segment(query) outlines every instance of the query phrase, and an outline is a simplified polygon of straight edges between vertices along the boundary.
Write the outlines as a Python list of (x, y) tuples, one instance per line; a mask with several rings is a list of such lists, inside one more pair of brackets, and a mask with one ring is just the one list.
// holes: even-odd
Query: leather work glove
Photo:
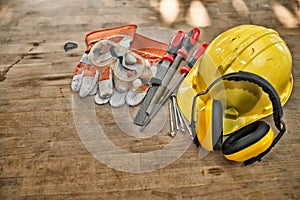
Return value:
[(89, 95), (95, 95), (94, 99), (96, 104), (104, 104), (108, 103), (115, 108), (126, 104), (130, 106), (136, 106), (143, 100), (149, 88), (149, 80), (154, 76), (156, 69), (156, 64), (166, 52), (167, 45), (135, 33), (136, 28), (135, 24), (105, 30), (95, 31), (88, 34), (85, 39), (87, 49), (76, 67), (71, 85), (72, 92), (79, 92), (79, 97), (85, 97)]

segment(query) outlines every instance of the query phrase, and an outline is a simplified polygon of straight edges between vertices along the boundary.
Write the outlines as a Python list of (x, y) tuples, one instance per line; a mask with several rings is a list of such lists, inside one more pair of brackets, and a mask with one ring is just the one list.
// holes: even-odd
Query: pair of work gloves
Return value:
[(78, 92), (80, 97), (95, 95), (94, 99), (96, 104), (104, 104), (108, 103), (115, 108), (126, 104), (130, 106), (136, 106), (143, 100), (149, 87), (149, 80), (156, 74), (156, 64), (167, 51), (167, 44), (159, 42), (136, 33), (137, 25), (127, 25), (125, 26), (92, 32), (86, 35), (85, 41), (87, 46), (87, 50), (83, 54), (77, 66), (72, 81), (71, 86), (72, 92)]

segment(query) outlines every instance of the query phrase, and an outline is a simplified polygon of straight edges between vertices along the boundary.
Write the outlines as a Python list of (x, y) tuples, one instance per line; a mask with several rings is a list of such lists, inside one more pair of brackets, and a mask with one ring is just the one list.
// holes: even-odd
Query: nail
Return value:
[(179, 125), (177, 112), (176, 109), (177, 111), (176, 106), (177, 102), (176, 101), (176, 97), (173, 93), (171, 96), (171, 98), (173, 107), (175, 122), (175, 127), (178, 132), (179, 130)]
[(173, 114), (172, 103), (173, 102), (170, 102), (169, 105), (169, 111), (170, 125), (170, 134), (173, 138), (176, 134), (174, 130)]
[(185, 130), (185, 125), (184, 125), (182, 117), (179, 109), (177, 105), (176, 107), (176, 112), (178, 116), (180, 127), (181, 128), (181, 132), (183, 132), (184, 134)]
[(176, 105), (177, 111), (178, 111), (181, 117), (182, 121), (188, 132), (192, 140), (194, 139), (194, 137), (191, 130), (189, 125), (183, 114), (177, 104)]

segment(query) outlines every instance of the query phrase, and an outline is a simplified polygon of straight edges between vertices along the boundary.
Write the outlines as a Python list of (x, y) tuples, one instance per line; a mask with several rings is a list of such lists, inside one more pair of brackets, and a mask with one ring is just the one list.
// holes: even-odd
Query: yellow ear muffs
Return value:
[(222, 146), (222, 151), (226, 159), (241, 162), (243, 162), (249, 159), (257, 156), (268, 149), (271, 145), (273, 141), (274, 137), (274, 133), (268, 124), (262, 121), (257, 121), (252, 123), (233, 133), (225, 140)]
[[(274, 139), (274, 131), (265, 122), (257, 121), (244, 127), (241, 129), (233, 133), (224, 143), (222, 147), (223, 154), (227, 159), (242, 162), (246, 165), (248, 165), (261, 160), (277, 143), (286, 131), (285, 124), (282, 119), (283, 111), (278, 94), (273, 86), (266, 80), (264, 78), (249, 72), (240, 71), (238, 72), (230, 73), (218, 78), (209, 85), (205, 91), (200, 92), (194, 96), (192, 104), (191, 119), (191, 130), (194, 137), (194, 142), (199, 147), (199, 143), (206, 149), (211, 151), (219, 145), (214, 146), (214, 142), (219, 136), (218, 130), (223, 130), (219, 127), (222, 122), (222, 106), (216, 106), (218, 103), (214, 100), (208, 100), (204, 112), (200, 111), (197, 123), (197, 130), (196, 127), (196, 121), (194, 120), (196, 103), (199, 96), (207, 94), (211, 88), (215, 86), (219, 82), (223, 80), (232, 81), (247, 81), (258, 85), (266, 93), (267, 93), (272, 104), (273, 110), (273, 118), (275, 126), (279, 131), (279, 132)], [(220, 119), (216, 117), (215, 112), (219, 113)], [(215, 131), (211, 128), (217, 126)], [(198, 122), (202, 120), (206, 120), (203, 122)], [(207, 125), (211, 123), (211, 127)], [(201, 126), (206, 128), (204, 130)]]
[(214, 99), (210, 99), (206, 102), (205, 109), (201, 110), (198, 115), (197, 126), (197, 138), (201, 145), (201, 146), (207, 150), (211, 151), (220, 149), (222, 144), (223, 123), (222, 110), (222, 105), (220, 101)]

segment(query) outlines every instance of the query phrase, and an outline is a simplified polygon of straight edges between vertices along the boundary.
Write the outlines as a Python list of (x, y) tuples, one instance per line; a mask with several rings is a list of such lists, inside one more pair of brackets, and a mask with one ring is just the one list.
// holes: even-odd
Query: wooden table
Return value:
[[(300, 122), (299, 98), (300, 86), (300, 56), (299, 52), (300, 40), (300, 27), (286, 28), (283, 23), (288, 22), (288, 18), (280, 22), (273, 11), (271, 2), (259, 0), (251, 2), (245, 1), (248, 10), (238, 10), (236, 5), (227, 0), (206, 0), (202, 1), (211, 19), (211, 26), (202, 28), (201, 41), (209, 41), (225, 30), (236, 25), (249, 23), (267, 26), (278, 31), (289, 47), (293, 57), (294, 90), (289, 100), (284, 107), (284, 116), (287, 126), (287, 132), (270, 154), (260, 163), (245, 167), (238, 163), (232, 163), (225, 160), (220, 152), (212, 152), (204, 159), (198, 159), (198, 151), (194, 145), (190, 145), (178, 159), (166, 166), (151, 172), (135, 173), (119, 171), (102, 163), (86, 148), (78, 132), (74, 117), (74, 98), (78, 95), (71, 92), (70, 85), (75, 67), (85, 49), (84, 38), (87, 32), (133, 23), (137, 24), (141, 32), (148, 33), (150, 29), (161, 30), (151, 32), (152, 37), (166, 42), (170, 37), (169, 33), (178, 29), (188, 31), (192, 26), (187, 23), (186, 17), (191, 1), (185, 1), (180, 7), (179, 17), (172, 23), (166, 24), (158, 8), (159, 4), (158, 0), (142, 1), (137, 0), (123, 1), (93, 0), (89, 1), (69, 0), (62, 1), (56, 0), (49, 1), (43, 0), (5, 0), (0, 2), (0, 152), (0, 199), (219, 199), (300, 199), (300, 158)], [(113, 110), (107, 105), (95, 107), (97, 119), (107, 136), (116, 146), (129, 152), (142, 153), (162, 149), (171, 139), (168, 133), (168, 123), (166, 122), (160, 132), (151, 138), (143, 139), (130, 136), (120, 129), (113, 117)], [(296, 17), (294, 9), (299, 13), (298, 1), (276, 0)], [(71, 41), (80, 45), (77, 49), (67, 52), (63, 49), (65, 43)], [(130, 124), (132, 119), (126, 119), (125, 123)], [(138, 107), (129, 109), (136, 113)]]

